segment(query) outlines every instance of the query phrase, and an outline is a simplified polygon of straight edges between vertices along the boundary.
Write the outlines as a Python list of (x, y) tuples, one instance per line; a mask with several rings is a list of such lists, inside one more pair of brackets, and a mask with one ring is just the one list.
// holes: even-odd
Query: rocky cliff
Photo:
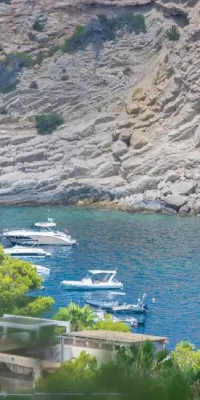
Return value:
[[(200, 59), (200, 27), (200, 2), (193, 0), (172, 1), (162, 0), (67, 0), (54, 3), (50, 0), (11, 0), (10, 4), (0, 2), (0, 56), (2, 61), (13, 52), (25, 52), (33, 56), (44, 54), (39, 64), (17, 70), (16, 75), (19, 81), (15, 90), (0, 95), (0, 203), (91, 203), (103, 201), (123, 209), (144, 211), (192, 213), (200, 211)], [(85, 25), (97, 20), (100, 14), (113, 19), (125, 12), (141, 14), (145, 17), (146, 31), (138, 33), (119, 30), (114, 40), (105, 41), (100, 47), (95, 40), (84, 48), (72, 53), (63, 53), (60, 48), (65, 39), (71, 35), (77, 25)], [(38, 135), (35, 126), (35, 115), (56, 112), (63, 116), (65, 122), (50, 135)], [(168, 33), (172, 26), (176, 26), (180, 36), (179, 40), (169, 40)], [(33, 30), (35, 21), (42, 23), (42, 31)], [(36, 83), (35, 88), (31, 88), (31, 82)], [(8, 66), (7, 73), (14, 70)]]

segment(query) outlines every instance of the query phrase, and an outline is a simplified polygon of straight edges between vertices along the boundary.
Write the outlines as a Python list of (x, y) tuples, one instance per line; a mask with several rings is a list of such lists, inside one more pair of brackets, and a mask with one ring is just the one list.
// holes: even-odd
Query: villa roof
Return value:
[(141, 343), (148, 340), (149, 341), (162, 344), (167, 343), (168, 341), (167, 337), (162, 337), (150, 335), (140, 334), (120, 332), (111, 331), (99, 330), (90, 330), (92, 331), (87, 331), (73, 332), (69, 335), (67, 335), (75, 338), (90, 339), (102, 341), (113, 342), (121, 344), (130, 344), (128, 345)]
[(4, 326), (13, 328), (16, 327), (21, 328), (34, 329), (34, 327), (39, 327), (51, 325), (56, 325), (56, 323), (57, 321), (39, 318), (36, 318), (28, 317), (3, 314), (5, 315), (2, 317), (0, 317), (0, 326)]
[(13, 328), (29, 330), (37, 331), (40, 328), (48, 326), (59, 326), (66, 327), (69, 331), (70, 323), (71, 322), (65, 321), (59, 321), (51, 319), (39, 318), (28, 317), (15, 315), (4, 314), (0, 319), (0, 328)]

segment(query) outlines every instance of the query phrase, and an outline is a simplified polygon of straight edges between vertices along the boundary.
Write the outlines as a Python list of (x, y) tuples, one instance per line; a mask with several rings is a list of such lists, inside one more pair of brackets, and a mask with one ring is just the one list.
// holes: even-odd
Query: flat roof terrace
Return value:
[(85, 340), (94, 341), (103, 343), (107, 343), (118, 345), (129, 346), (135, 344), (141, 344), (146, 341), (150, 341), (156, 344), (160, 344), (160, 345), (164, 346), (168, 341), (167, 337), (162, 337), (151, 335), (131, 333), (117, 332), (112, 331), (96, 330), (88, 331), (72, 332), (64, 336), (66, 338), (73, 339), (74, 341)]

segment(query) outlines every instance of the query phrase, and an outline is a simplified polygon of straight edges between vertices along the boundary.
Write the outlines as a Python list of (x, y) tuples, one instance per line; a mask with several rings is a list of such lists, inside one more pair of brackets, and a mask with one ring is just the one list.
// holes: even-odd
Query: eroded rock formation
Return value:
[[(200, 59), (199, 27), (200, 7), (198, 1), (190, 0), (186, 1), (126, 0), (121, 1), (102, 0), (62, 1), (55, 4), (49, 0), (12, 0), (10, 5), (1, 3), (0, 14), (1, 56), (15, 52), (25, 51), (33, 55), (42, 50), (46, 55), (42, 63), (31, 68), (24, 68), (20, 74), (17, 89), (9, 93), (0, 95), (0, 107), (8, 113), (0, 116), (0, 203), (24, 202), (53, 203), (90, 203), (98, 201), (112, 202), (117, 207), (134, 211), (179, 212), (183, 214), (200, 212)], [(46, 56), (49, 49), (62, 43), (73, 31), (77, 24), (86, 24), (100, 14), (112, 16), (125, 11), (143, 13), (146, 23), (146, 33), (139, 34), (118, 32), (116, 40), (105, 42), (99, 51), (90, 44), (85, 50), (70, 54), (64, 54), (59, 50), (50, 57)], [(49, 136), (38, 136), (35, 126), (34, 115), (57, 112), (63, 115), (65, 123)], [(177, 25), (180, 35), (179, 41), (170, 41), (167, 34), (172, 25)], [(39, 14), (45, 20), (43, 32), (34, 32), (32, 26)], [(29, 89), (32, 81), (37, 82), (38, 89)]]

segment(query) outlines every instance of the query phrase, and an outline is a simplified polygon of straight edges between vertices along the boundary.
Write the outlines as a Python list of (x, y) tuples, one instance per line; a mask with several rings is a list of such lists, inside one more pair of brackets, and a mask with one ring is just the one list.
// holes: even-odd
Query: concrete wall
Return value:
[(20, 393), (32, 390), (34, 386), (33, 382), (33, 378), (31, 379), (26, 379), (25, 377), (21, 376), (13, 376), (11, 373), (6, 375), (2, 374), (1, 373), (0, 379), (0, 383), (1, 391), (3, 391), (13, 393)]
[(86, 347), (78, 347), (70, 345), (65, 345), (64, 348), (64, 359), (65, 361), (70, 360), (70, 359), (79, 357), (80, 353), (83, 351), (84, 351), (93, 356), (97, 358), (97, 361), (98, 365), (108, 361), (114, 360), (115, 356), (115, 352), (113, 351), (101, 349), (97, 349)]
[[(71, 359), (79, 357), (79, 356), (82, 351), (86, 351), (89, 354), (97, 358), (97, 361), (99, 365), (104, 362), (113, 360), (115, 356), (115, 352), (107, 350), (78, 346), (69, 345), (65, 344), (63, 347), (63, 361), (67, 361)], [(45, 359), (51, 361), (56, 362), (60, 362), (61, 358), (61, 347), (62, 346), (58, 345), (46, 350), (45, 353)]]

